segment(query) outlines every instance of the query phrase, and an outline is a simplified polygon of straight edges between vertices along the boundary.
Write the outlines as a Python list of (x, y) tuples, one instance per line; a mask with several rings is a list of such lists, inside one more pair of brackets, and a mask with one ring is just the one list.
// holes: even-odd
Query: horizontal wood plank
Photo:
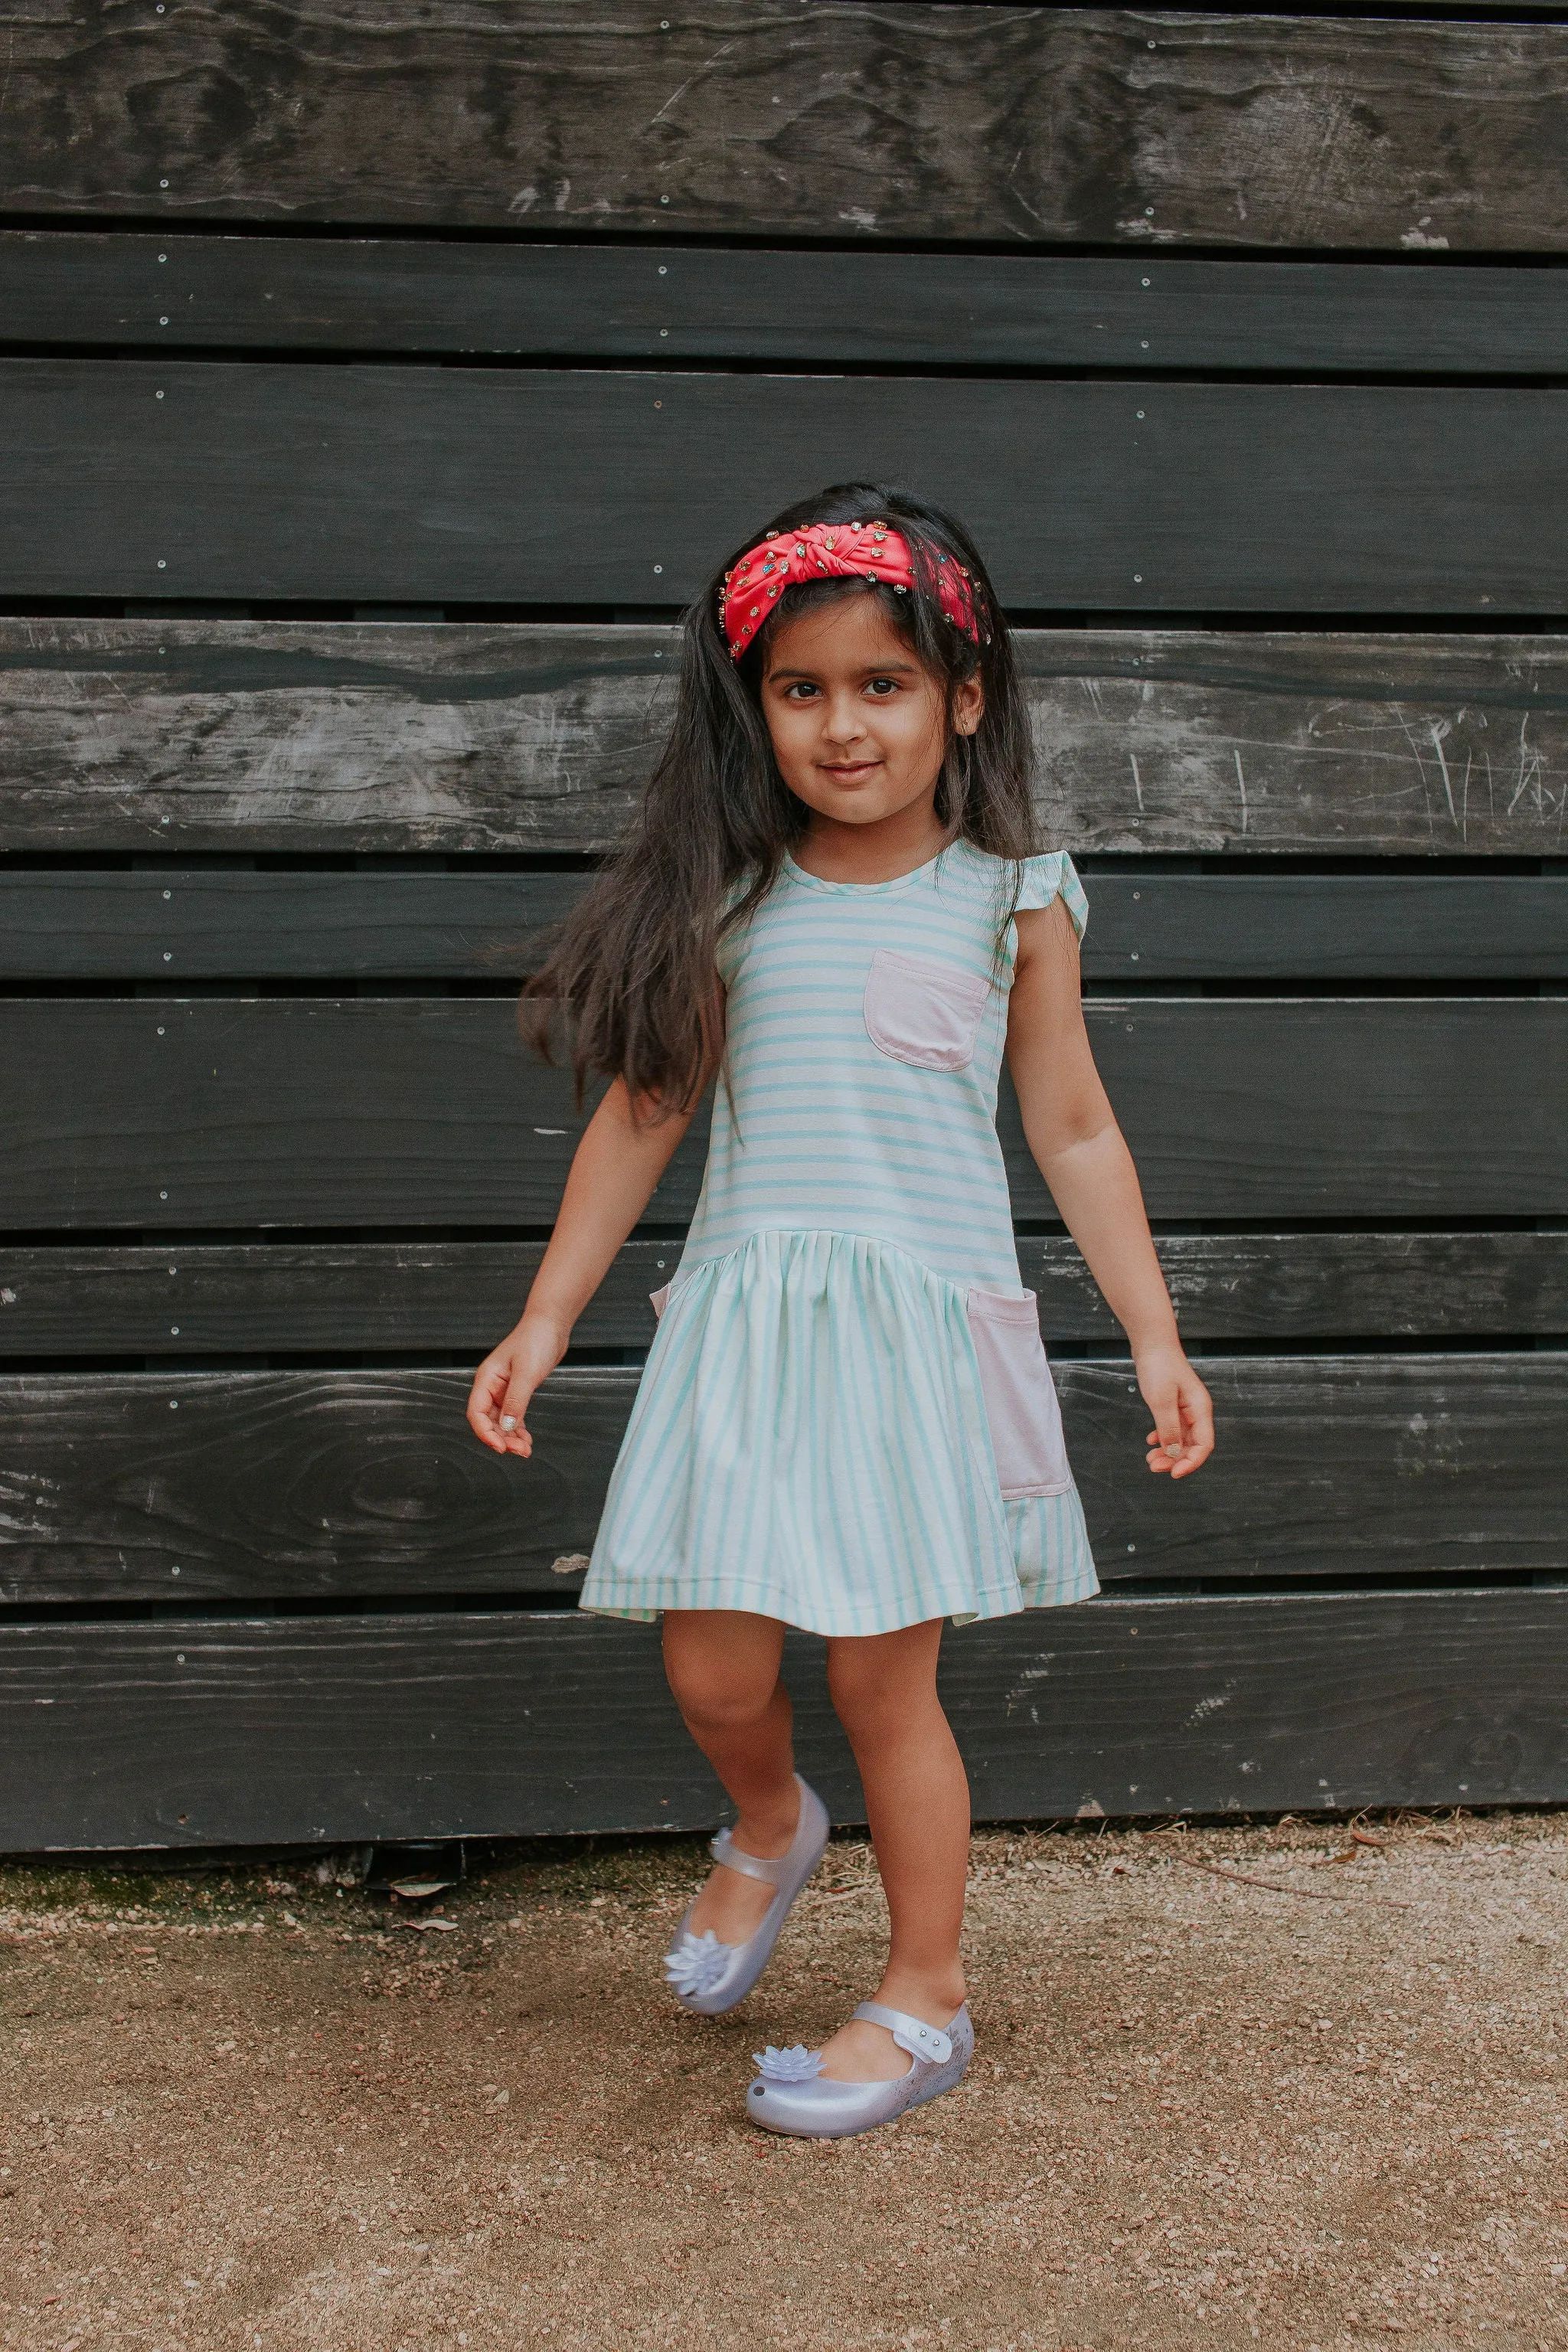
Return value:
[[(509, 999), (10, 999), (0, 1001), (0, 1054), (9, 1116), (0, 1134), (0, 1222), (16, 1230), (272, 1225), (411, 1226), (551, 1223), (583, 1123), (568, 1073), (529, 1059)], [(1175, 1220), (1551, 1216), (1568, 1213), (1568, 1173), (1560, 1147), (1568, 1006), (1564, 999), (1137, 999), (1088, 1001), (1089, 1037), (1157, 1218)], [(653, 1195), (648, 1222), (666, 1226), (690, 1216), (700, 1178), (705, 1132), (696, 1121)], [(1006, 1088), (999, 1122), (1017, 1213), (1022, 1220), (1055, 1218)]]
[[(677, 632), (653, 627), (0, 618), (0, 848), (16, 852), (601, 851), (620, 835), (670, 714), (667, 678), (679, 650)], [(1568, 639), (1551, 637), (1029, 629), (1016, 638), (1038, 748), (1040, 811), (1052, 840), (1084, 850), (1559, 855), (1568, 799)]]
[(1568, 318), (1568, 286), (1558, 272), (1529, 268), (1193, 260), (1163, 254), (1110, 257), (479, 243), (26, 230), (0, 233), (0, 308), (12, 343), (475, 353), (509, 356), (986, 367), (1498, 374), (1559, 373)]
[[(455, 1349), (484, 1352), (516, 1315), (543, 1255), (543, 1242), (276, 1243), (0, 1247), (0, 1358), (153, 1357), (336, 1354), (415, 1355)], [(1189, 1342), (1295, 1339), (1563, 1337), (1568, 1334), (1568, 1233), (1418, 1233), (1159, 1235), (1159, 1257)], [(679, 1242), (634, 1239), (624, 1246), (574, 1330), (578, 1347), (647, 1347), (657, 1327), (648, 1295), (667, 1280), (679, 1255)], [(1120, 1331), (1074, 1244), (1064, 1236), (1025, 1234), (1018, 1243), (1022, 1279), (1040, 1296), (1043, 1329), (1053, 1341), (1118, 1340)]]
[(1343, 981), (1552, 978), (1568, 975), (1568, 876), (1509, 877), (1380, 875), (1202, 876), (1141, 873), (1135, 869), (1091, 877), (1089, 926), (1081, 963), (1088, 979), (1336, 979)]
[[(572, 873), (242, 871), (147, 866), (134, 872), (0, 867), (0, 977), (16, 979), (500, 978), (534, 970), (550, 928), (577, 902), (590, 877)], [(1155, 871), (1098, 873), (1089, 882), (1092, 917), (1081, 960), (1087, 979), (1543, 979), (1568, 975), (1568, 876), (1178, 876)]]
[(546, 932), (575, 905), (590, 877), (572, 873), (207, 870), (157, 867), (128, 872), (0, 867), (0, 976), (15, 979), (507, 978), (533, 970)]
[[(1435, 1340), (1531, 1336), (1557, 1339), (1568, 1333), (1568, 1233), (1424, 1233), (1158, 1234), (1155, 1246), (1188, 1346), (1235, 1341), (1403, 1338)], [(1039, 1297), (1042, 1327), (1049, 1341), (1120, 1339), (1119, 1328), (1075, 1246), (1067, 1237), (1021, 1235), (1017, 1242), (1022, 1278)]]
[[(588, 1551), (638, 1373), (585, 1369), (554, 1374), (531, 1411), (537, 1453), (528, 1463), (489, 1455), (465, 1428), (466, 1371), (28, 1375), (0, 1380), (6, 1473), (0, 1595), (10, 1605), (564, 1592), (580, 1580), (568, 1564)], [(1568, 1400), (1568, 1356), (1542, 1351), (1501, 1355), (1199, 1359), (1216, 1402), (1220, 1447), (1201, 1476), (1174, 1487), (1142, 1469), (1148, 1416), (1128, 1362), (1070, 1360), (1058, 1367), (1068, 1441), (1102, 1579), (1212, 1580), (1502, 1571), (1568, 1572), (1568, 1516), (1554, 1443)]]
[[(1558, 26), (1167, 14), (972, 5), (788, 5), (788, 0), (608, 0), (588, 18), (561, 0), (491, 0), (400, 22), (369, 0), (234, 0), (219, 14), (125, 22), (106, 0), (19, 20), (11, 51), (3, 204), (25, 214), (493, 227), (809, 237), (1555, 251), (1568, 242), (1562, 99), (1568, 66)], [(70, 136), (61, 132), (60, 89), (71, 90)]]
[[(721, 1797), (664, 1688), (656, 1632), (550, 1612), (212, 1622), (9, 1625), (0, 1630), (0, 1844), (15, 1852), (709, 1828), (725, 1816)], [(1559, 1802), (1568, 1796), (1568, 1746), (1560, 1698), (1568, 1667), (1568, 1592), (1480, 1591), (1093, 1602), (948, 1633), (941, 1689), (968, 1768), (980, 1819)], [(857, 1777), (826, 1700), (819, 1644), (794, 1636), (785, 1646), (800, 1763), (841, 1823), (865, 1819)]]
[(1472, 386), (1073, 382), (363, 364), (344, 367), (198, 361), (0, 360), (0, 435), (11, 456), (0, 482), (0, 595), (625, 604), (686, 601), (766, 514), (826, 480), (906, 481), (966, 516), (1005, 604), (1039, 608), (1185, 611), (1560, 614), (1563, 546), (1568, 533), (1567, 390)]

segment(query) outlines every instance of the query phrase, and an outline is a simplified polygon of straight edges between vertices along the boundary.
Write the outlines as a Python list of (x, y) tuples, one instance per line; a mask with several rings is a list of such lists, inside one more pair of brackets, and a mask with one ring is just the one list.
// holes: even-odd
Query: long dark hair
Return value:
[[(980, 556), (966, 530), (951, 515), (916, 497), (879, 484), (829, 487), (774, 516), (727, 558), (684, 616), (684, 653), (671, 731), (626, 838), (556, 935), (546, 960), (523, 991), (524, 1034), (548, 1055), (552, 1016), (563, 1013), (580, 1089), (589, 1074), (625, 1077), (634, 1102), (685, 1112), (695, 1104), (722, 1047), (716, 950), (721, 937), (747, 919), (777, 879), (786, 851), (805, 835), (810, 814), (782, 780), (759, 697), (768, 641), (785, 619), (844, 594), (875, 594), (924, 669), (942, 687), (949, 709), (948, 742), (937, 785), (936, 812), (951, 835), (1015, 864), (1036, 851), (1029, 728), (1005, 623)], [(943, 617), (936, 594), (840, 578), (790, 585), (739, 663), (731, 659), (721, 627), (720, 601), (726, 572), (768, 532), (880, 520), (891, 521), (909, 542), (917, 583), (931, 577), (939, 556), (968, 568), (980, 634), (978, 644)], [(979, 676), (984, 710), (973, 735), (959, 736), (952, 726), (952, 695), (962, 681)]]

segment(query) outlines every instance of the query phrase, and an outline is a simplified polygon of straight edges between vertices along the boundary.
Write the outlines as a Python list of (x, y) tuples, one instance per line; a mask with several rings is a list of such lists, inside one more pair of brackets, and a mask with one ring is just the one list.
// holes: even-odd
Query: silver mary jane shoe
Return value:
[(778, 2133), (812, 2138), (837, 2138), (873, 2129), (957, 2086), (973, 2054), (973, 2029), (964, 2004), (943, 2031), (909, 2014), (873, 2001), (856, 2008), (854, 2016), (889, 2027), (898, 2046), (911, 2055), (908, 2074), (891, 2081), (842, 2082), (821, 2075), (821, 2053), (797, 2045), (783, 2051), (771, 2046), (755, 2056), (761, 2073), (748, 2092), (747, 2109), (752, 2123)]
[(785, 1855), (775, 1859), (756, 1858), (735, 1848), (728, 1827), (712, 1839), (710, 1851), (715, 1862), (774, 1887), (775, 1895), (752, 1936), (739, 1947), (721, 1943), (711, 1928), (696, 1937), (688, 1925), (696, 1898), (684, 1915), (664, 1962), (667, 1979), (685, 2007), (701, 2015), (720, 2015), (733, 2008), (750, 1992), (764, 1969), (792, 1905), (820, 1863), (828, 1838), (829, 1819), (820, 1799), (797, 1774), (800, 1805), (796, 1833)]

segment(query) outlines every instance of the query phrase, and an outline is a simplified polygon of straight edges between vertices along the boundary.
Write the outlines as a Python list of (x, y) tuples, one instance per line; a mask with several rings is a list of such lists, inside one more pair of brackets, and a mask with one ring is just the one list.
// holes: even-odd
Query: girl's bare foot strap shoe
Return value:
[(797, 2045), (784, 2051), (770, 2047), (755, 2056), (761, 2074), (751, 2086), (746, 2103), (751, 2120), (759, 2126), (790, 2136), (822, 2138), (851, 2136), (876, 2127), (958, 2085), (967, 2069), (973, 2051), (973, 2032), (966, 2004), (961, 2008), (944, 2031), (879, 2002), (864, 2002), (853, 2015), (889, 2028), (896, 2044), (911, 2055), (909, 2073), (892, 2081), (844, 2082), (821, 2075), (821, 2053)]
[(758, 1927), (745, 1943), (735, 1947), (721, 1943), (711, 1929), (698, 1937), (688, 1927), (694, 1903), (683, 1916), (664, 1963), (667, 1979), (685, 2007), (701, 2015), (724, 2014), (746, 1997), (763, 1970), (792, 1905), (819, 1864), (827, 1841), (829, 1822), (820, 1798), (796, 1775), (801, 1804), (796, 1832), (787, 1853), (773, 1860), (750, 1855), (736, 1848), (727, 1827), (712, 1839), (710, 1851), (715, 1862), (774, 1887), (776, 1892)]

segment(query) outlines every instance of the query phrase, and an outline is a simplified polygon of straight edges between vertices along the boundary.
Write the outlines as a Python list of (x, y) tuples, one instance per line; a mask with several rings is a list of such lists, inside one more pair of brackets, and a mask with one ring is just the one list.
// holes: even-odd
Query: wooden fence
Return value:
[[(1544, 19), (1201, 16), (884, 0), (504, 1), (81, 5), (19, 19), (5, 58), (0, 362), (0, 1844), (32, 1849), (496, 1833), (708, 1822), (718, 1795), (663, 1695), (654, 1633), (574, 1614), (581, 1564), (701, 1161), (688, 1143), (540, 1402), (536, 1461), (498, 1463), (463, 1428), (467, 1369), (516, 1314), (581, 1124), (567, 1085), (521, 1054), (510, 1003), (534, 941), (624, 822), (667, 710), (677, 612), (721, 549), (771, 507), (833, 478), (896, 477), (970, 518), (1022, 631), (1047, 825), (1086, 870), (1090, 1033), (1139, 1161), (1183, 1325), (1220, 1405), (1221, 1454), (1178, 1491), (1142, 1473), (1142, 1410), (1110, 1321), (1003, 1109), (1026, 1279), (1040, 1290), (1106, 1597), (952, 1635), (944, 1674), (982, 1812), (1001, 1816), (1568, 1799), (1568, 27)], [(845, 1819), (860, 1800), (806, 1640), (795, 1644), (805, 1758)]]

